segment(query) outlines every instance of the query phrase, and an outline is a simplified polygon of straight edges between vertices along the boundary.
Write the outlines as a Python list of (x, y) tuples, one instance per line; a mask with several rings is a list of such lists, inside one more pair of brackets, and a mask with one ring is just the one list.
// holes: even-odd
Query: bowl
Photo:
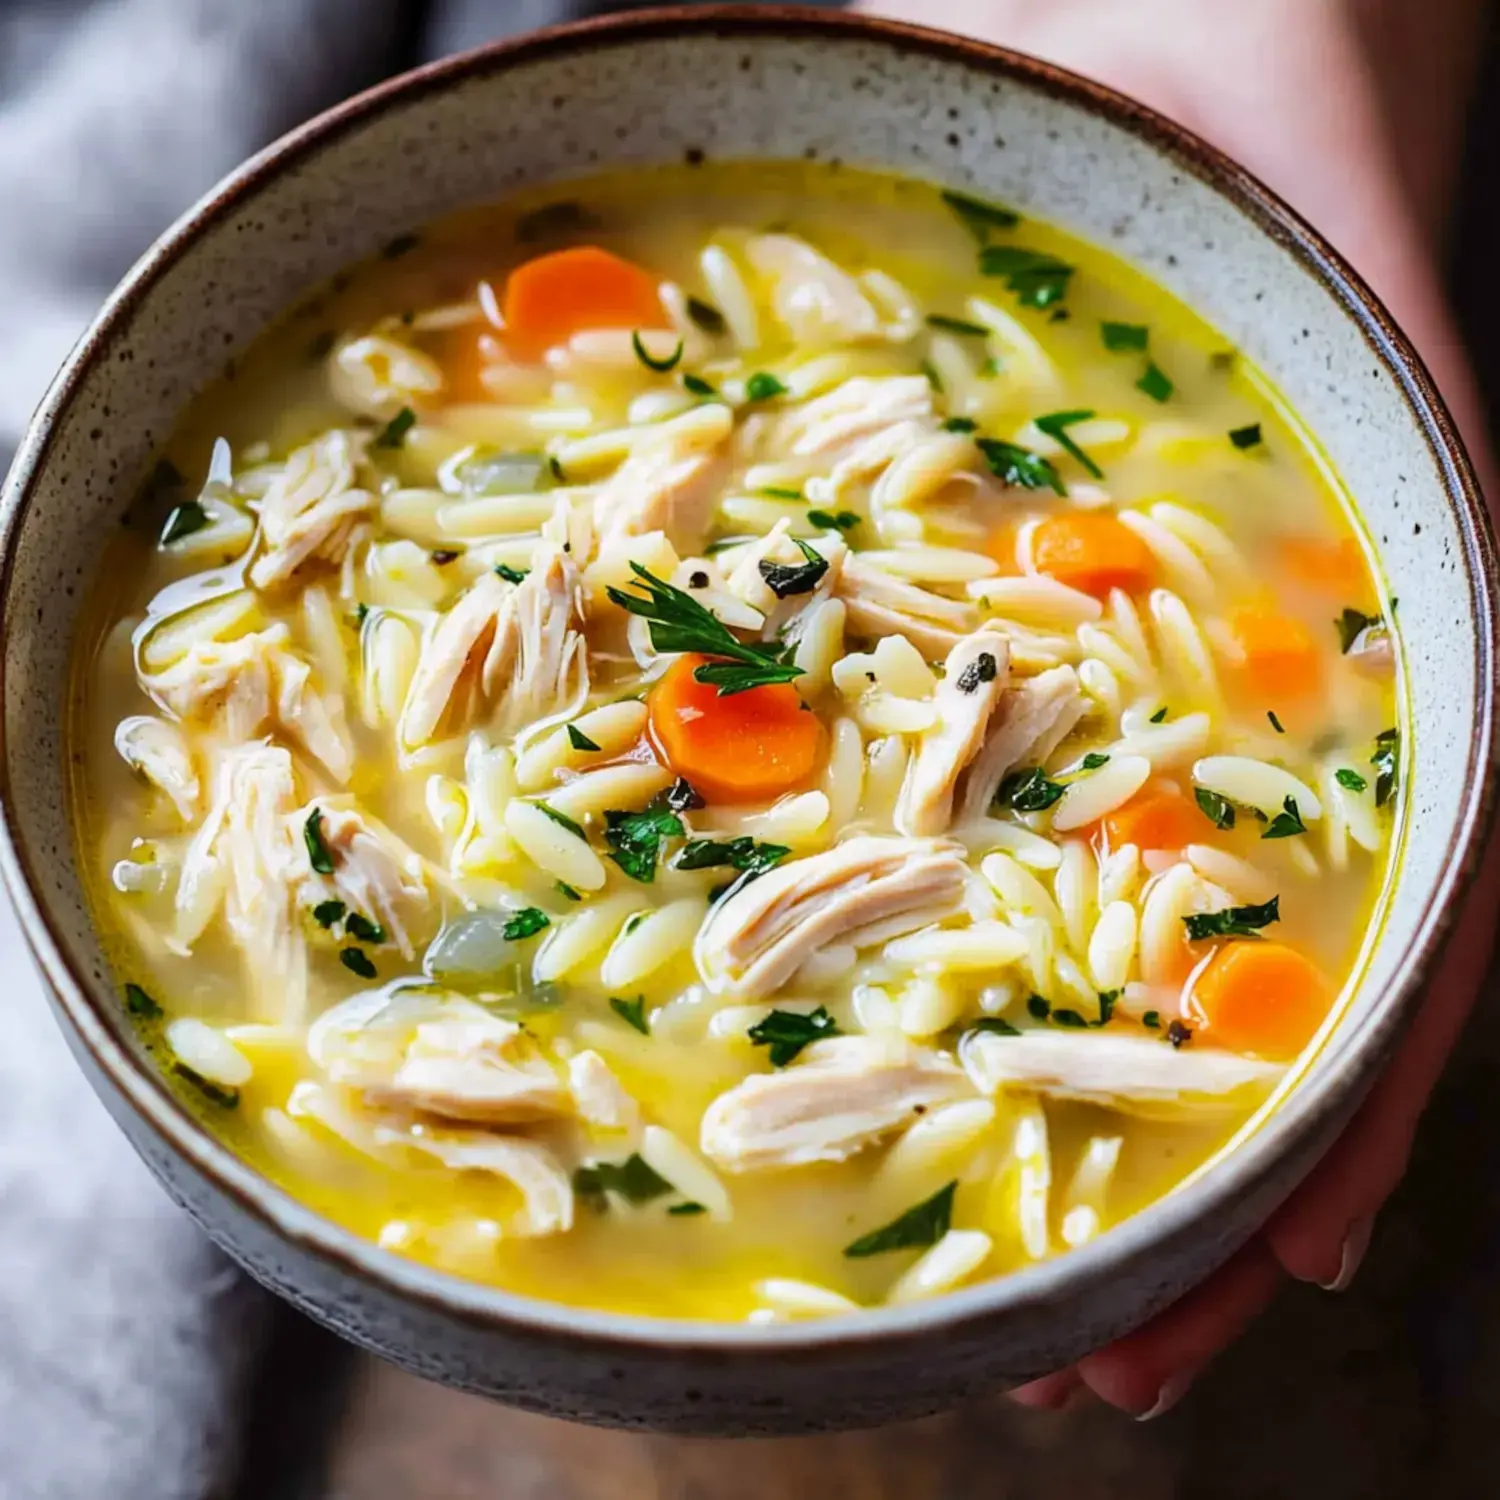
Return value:
[[(33, 421), (5, 488), (0, 545), (3, 871), (63, 1031), (94, 1088), (169, 1193), (255, 1277), (337, 1332), (425, 1376), (551, 1415), (662, 1430), (742, 1434), (854, 1426), (913, 1416), (1061, 1366), (1148, 1318), (1225, 1261), (1293, 1189), (1347, 1121), (1396, 1043), (1479, 857), (1490, 814), (1496, 738), (1496, 570), (1485, 512), (1457, 434), (1416, 354), (1366, 287), (1316, 233), (1230, 160), (1148, 110), (1099, 86), (1024, 57), (933, 32), (818, 12), (755, 7), (671, 9), (553, 30), (460, 56), (392, 81), (329, 112), (249, 161), (167, 232), (124, 280), (68, 360)], [(1108, 246), (1196, 308), (1276, 380), (1351, 489), (1401, 610), (1410, 732), (1404, 841), (1369, 958), (1344, 1018), (1288, 1097), (1231, 1151), (1165, 1198), (1075, 1253), (921, 1304), (820, 1323), (752, 1326), (650, 1320), (544, 1303), (444, 1275), (382, 1251), (303, 1207), (224, 1148), (169, 1093), (128, 1025), (82, 893), (69, 827), (64, 715), (69, 657), (81, 603), (145, 464), (183, 406), (297, 294), (439, 213), (530, 184), (603, 167), (699, 158), (804, 157), (869, 164), (998, 198)]]

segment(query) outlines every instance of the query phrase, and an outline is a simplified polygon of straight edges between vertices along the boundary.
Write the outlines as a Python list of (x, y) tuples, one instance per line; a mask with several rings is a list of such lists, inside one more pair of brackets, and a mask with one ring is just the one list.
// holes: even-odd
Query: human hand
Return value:
[[(1310, 218), (1381, 296), (1422, 355), (1459, 423), (1483, 480), (1490, 466), (1478, 405), (1461, 346), (1445, 307), (1433, 249), (1444, 204), (1431, 185), (1448, 183), (1463, 112), (1467, 27), (1477, 23), (1481, 7), (1472, 0), (1425, 0), (1416, 38), (1398, 23), (1414, 19), (1408, 0), (1260, 0), (1233, 8), (1201, 0), (921, 0), (860, 0), (859, 10), (960, 31), (1037, 55), (1108, 83), (1152, 105), (1229, 153)], [(1126, 1412), (1145, 1418), (1168, 1410), (1212, 1357), (1232, 1341), (1270, 1299), (1284, 1274), (1340, 1291), (1349, 1284), (1369, 1243), (1374, 1217), (1404, 1172), (1418, 1120), (1488, 968), (1500, 891), (1500, 845), (1493, 844), (1439, 969), (1395, 1057), (1340, 1140), (1260, 1234), (1219, 1272), (1152, 1322), (1079, 1363), (1011, 1393), (1023, 1404), (1055, 1408), (1084, 1386)], [(1408, 91), (1400, 152), (1382, 114), (1381, 67), (1427, 71), (1425, 89)]]

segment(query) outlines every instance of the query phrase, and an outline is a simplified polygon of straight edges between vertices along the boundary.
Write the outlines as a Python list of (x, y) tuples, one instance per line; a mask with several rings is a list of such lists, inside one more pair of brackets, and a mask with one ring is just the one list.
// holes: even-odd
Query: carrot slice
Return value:
[(1278, 548), (1282, 563), (1288, 575), (1307, 588), (1351, 604), (1357, 604), (1372, 595), (1372, 581), (1360, 546), (1352, 536), (1336, 540), (1308, 537), (1287, 537), (1280, 542)]
[(580, 246), (542, 255), (518, 267), (507, 279), (503, 309), (509, 349), (520, 358), (534, 359), (580, 330), (602, 328), (654, 329), (667, 327), (655, 279), (647, 271), (597, 246)]
[(1200, 1013), (1202, 1033), (1217, 1045), (1274, 1059), (1293, 1058), (1306, 1046), (1328, 1013), (1333, 996), (1322, 972), (1300, 952), (1282, 944), (1265, 941), (1233, 941), (1220, 948), (1196, 982), (1193, 992), (1194, 1008)]
[(1115, 587), (1135, 595), (1150, 587), (1155, 575), (1155, 561), (1144, 541), (1115, 517), (1098, 513), (1073, 513), (1048, 518), (1036, 527), (1030, 538), (1034, 568), (1073, 588), (1103, 598)]
[(1311, 633), (1302, 622), (1268, 607), (1248, 606), (1233, 611), (1230, 626), (1244, 655), (1244, 675), (1247, 686), (1274, 702), (1307, 696), (1315, 692), (1322, 683), (1321, 661)]
[(671, 769), (711, 801), (734, 803), (766, 800), (801, 787), (816, 770), (823, 734), (817, 716), (804, 708), (797, 692), (789, 684), (774, 684), (723, 697), (714, 686), (697, 682), (692, 673), (708, 658), (686, 654), (674, 663), (648, 696), (651, 735)]
[(1130, 843), (1143, 850), (1180, 850), (1189, 844), (1204, 842), (1211, 837), (1213, 829), (1202, 813), (1180, 794), (1147, 789), (1102, 819), (1101, 824), (1110, 849), (1119, 849)]

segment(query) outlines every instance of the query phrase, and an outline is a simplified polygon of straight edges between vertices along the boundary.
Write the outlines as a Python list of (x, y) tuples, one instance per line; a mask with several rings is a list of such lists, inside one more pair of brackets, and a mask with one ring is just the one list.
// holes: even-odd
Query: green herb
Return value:
[(1050, 1003), (1043, 997), (1034, 993), (1028, 997), (1026, 1004), (1027, 1011), (1035, 1020), (1046, 1020), (1051, 1012)]
[(808, 511), (807, 517), (808, 523), (823, 530), (835, 530), (842, 533), (851, 530), (860, 524), (862, 518), (855, 512), (844, 510), (834, 512), (818, 509)]
[(560, 461), (554, 454), (548, 457), (549, 472), (554, 480), (559, 484), (566, 484), (567, 478), (564, 469)]
[(580, 731), (574, 724), (570, 723), (566, 726), (568, 740), (573, 749), (586, 752), (599, 752), (601, 748), (599, 744)]
[(1147, 326), (1119, 322), (1103, 321), (1100, 326), (1104, 346), (1111, 352), (1137, 352), (1147, 350), (1149, 331)]
[(628, 877), (642, 883), (653, 883), (662, 840), (668, 837), (682, 835), (685, 830), (680, 818), (670, 811), (648, 809), (644, 812), (606, 811), (605, 839), (612, 851), (610, 857)]
[(789, 682), (802, 675), (802, 669), (789, 662), (777, 660), (775, 645), (742, 643), (722, 622), (690, 595), (655, 577), (644, 567), (632, 561), (631, 567), (642, 594), (609, 587), (606, 592), (613, 603), (649, 621), (652, 647), (662, 653), (697, 653), (730, 660), (709, 663), (694, 669), (695, 680), (719, 686), (721, 697), (762, 685)]
[(1035, 419), (1035, 426), (1056, 441), (1096, 479), (1103, 478), (1103, 471), (1098, 465), (1066, 432), (1067, 427), (1092, 419), (1096, 414), (1091, 410), (1072, 410), (1052, 413)]
[(1020, 216), (1009, 208), (954, 191), (943, 191), (941, 200), (952, 210), (975, 237), (981, 245), (987, 245), (991, 231), (1015, 228), (1020, 222)]
[(1221, 830), (1229, 830), (1235, 827), (1236, 813), (1234, 806), (1222, 796), (1204, 787), (1196, 787), (1194, 795), (1200, 809), (1215, 827)]
[(1375, 741), (1376, 751), (1369, 762), (1376, 770), (1375, 801), (1377, 808), (1385, 806), (1394, 797), (1398, 783), (1400, 750), (1398, 729), (1390, 728), (1378, 734)]
[(344, 925), (347, 933), (358, 941), (374, 945), (384, 944), (387, 940), (387, 934), (382, 925), (357, 912), (350, 912)]
[(1279, 839), (1303, 834), (1307, 831), (1293, 796), (1287, 796), (1284, 801), (1282, 810), (1271, 821), (1262, 835), (1262, 839)]
[(1145, 370), (1136, 384), (1136, 388), (1158, 403), (1164, 403), (1171, 397), (1175, 388), (1169, 377), (1153, 362), (1148, 362)]
[(559, 880), (554, 883), (554, 890), (566, 899), (575, 902), (582, 901), (583, 897), (574, 887), (563, 881)]
[(124, 986), (125, 1004), (129, 1013), (141, 1019), (156, 1019), (164, 1013), (162, 1007), (143, 987), (128, 981)]
[(546, 816), (557, 824), (576, 836), (587, 841), (587, 835), (585, 830), (579, 823), (554, 808), (544, 801), (533, 804)]
[(998, 806), (1010, 808), (1018, 812), (1039, 812), (1051, 807), (1061, 798), (1065, 790), (1064, 786), (1048, 778), (1040, 767), (1033, 767), (1006, 775), (998, 791), (996, 801)]
[(1075, 268), (1052, 255), (1019, 247), (990, 245), (980, 252), (980, 272), (986, 276), (1003, 278), (1007, 289), (1014, 293), (1022, 306), (1044, 309), (1060, 301), (1066, 294)]
[(992, 471), (1004, 484), (1033, 490), (1050, 487), (1058, 496), (1067, 497), (1066, 486), (1049, 460), (1024, 447), (1004, 440), (979, 438), (976, 443)]
[(1272, 727), (1279, 734), (1285, 734), (1286, 732), (1275, 712), (1268, 710), (1266, 715)]
[(723, 336), (728, 325), (722, 313), (711, 304), (695, 296), (689, 295), (686, 300), (686, 310), (688, 315), (697, 326), (712, 337)]
[(994, 681), (998, 674), (998, 666), (995, 656), (989, 652), (981, 652), (962, 669), (956, 680), (955, 685), (958, 690), (966, 694), (973, 694), (981, 685)]
[(755, 1046), (769, 1047), (769, 1059), (773, 1067), (784, 1067), (796, 1058), (804, 1048), (818, 1040), (839, 1035), (841, 1031), (833, 1018), (822, 1005), (809, 1014), (774, 1009), (760, 1022), (749, 1028), (747, 1035)]
[(184, 1062), (178, 1061), (173, 1064), (173, 1071), (215, 1104), (226, 1109), (238, 1108), (241, 1093), (237, 1087), (224, 1086), (207, 1078)]
[(385, 426), (375, 439), (373, 446), (378, 448), (395, 450), (403, 447), (406, 436), (417, 420), (415, 412), (409, 407), (403, 407)]
[(370, 613), (370, 607), (367, 603), (361, 602), (356, 605), (354, 613), (355, 621), (357, 625), (362, 627)]
[(1087, 1028), (1090, 1024), (1080, 1013), (1071, 1009), (1054, 1009), (1051, 1014), (1051, 1019), (1055, 1024), (1068, 1028), (1076, 1029)]
[(1168, 712), (1168, 708), (1164, 705), (1149, 717), (1152, 724), (1158, 724), (1162, 722), (1167, 718)]
[(1156, 1010), (1148, 1010), (1142, 1017), (1142, 1025), (1151, 1029), (1160, 1029), (1160, 1013)]
[(1339, 636), (1342, 652), (1347, 655), (1360, 636), (1368, 629), (1378, 628), (1383, 625), (1383, 618), (1379, 615), (1368, 615), (1352, 608), (1345, 608), (1334, 624)]
[(1098, 1021), (1093, 1024), (1097, 1027), (1102, 1027), (1111, 1021), (1120, 994), (1120, 990), (1098, 991), (1098, 997), (1100, 1012)]
[(685, 778), (678, 777), (662, 797), (666, 806), (675, 812), (690, 811), (703, 808), (706, 804), (705, 800)]
[(690, 871), (726, 867), (754, 876), (763, 874), (776, 866), (792, 852), (789, 847), (771, 843), (758, 843), (750, 836), (744, 835), (726, 840), (696, 840), (688, 842), (674, 862), (676, 868)]
[(178, 505), (168, 514), (160, 539), (160, 545), (168, 546), (210, 525), (210, 518), (199, 501), (189, 500)]
[(1349, 768), (1339, 768), (1335, 773), (1335, 778), (1338, 784), (1351, 791), (1356, 793), (1364, 791), (1368, 784), (1367, 780), (1357, 772)]
[(605, 1193), (614, 1192), (632, 1204), (641, 1204), (674, 1191), (672, 1185), (663, 1178), (638, 1154), (633, 1154), (621, 1163), (600, 1162), (578, 1168), (573, 1175), (573, 1187), (578, 1196), (599, 1209), (605, 1208)]
[(347, 909), (343, 900), (330, 899), (318, 903), (312, 910), (313, 917), (322, 928), (330, 928), (344, 917)]
[(802, 538), (791, 538), (806, 560), (801, 564), (790, 565), (762, 559), (757, 566), (767, 585), (779, 600), (812, 592), (828, 571), (828, 561)]
[(763, 402), (787, 394), (787, 388), (781, 380), (769, 372), (756, 371), (747, 378), (745, 389), (746, 399), (751, 402)]
[(496, 575), (513, 584), (520, 584), (528, 575), (529, 570), (517, 569), (505, 563), (496, 564), (493, 570)]
[(966, 1032), (980, 1032), (1010, 1037), (1021, 1036), (1021, 1030), (1002, 1017), (990, 1017), (986, 1016), (977, 1020), (965, 1028)]
[(792, 501), (801, 501), (805, 498), (802, 491), (797, 488), (768, 486), (756, 492), (761, 495), (770, 498)]
[(665, 358), (659, 360), (653, 357), (645, 347), (638, 330), (632, 333), (632, 347), (639, 362), (648, 369), (657, 373), (667, 373), (675, 369), (682, 357), (684, 350), (684, 342), (680, 337), (673, 352)]
[(304, 825), (303, 834), (310, 865), (313, 871), (319, 874), (330, 875), (334, 874), (334, 861), (323, 834), (321, 809), (315, 807), (308, 816)]
[(610, 1008), (629, 1025), (643, 1035), (650, 1035), (650, 1025), (645, 1013), (645, 1003), (644, 996), (638, 996), (632, 1000), (611, 997), (609, 1001)]
[(541, 908), (527, 907), (518, 910), (507, 920), (502, 930), (502, 936), (508, 941), (520, 941), (531, 938), (550, 925), (550, 918)]
[(685, 373), (682, 377), (683, 386), (689, 393), (704, 399), (718, 399), (721, 395), (714, 386), (702, 378), (692, 373)]
[(1192, 1039), (1193, 1031), (1180, 1020), (1174, 1019), (1170, 1023), (1167, 1029), (1167, 1038), (1174, 1049), (1179, 1049)]
[(377, 976), (376, 967), (366, 953), (358, 947), (350, 946), (340, 950), (340, 960), (344, 966), (359, 977), (368, 980), (374, 980)]
[(974, 322), (938, 314), (928, 314), (925, 320), (930, 328), (963, 336), (987, 337), (991, 330), (985, 326)]
[(930, 360), (923, 360), (919, 367), (920, 371), (925, 377), (935, 393), (942, 394), (945, 388), (941, 377), (936, 368)]
[(667, 1207), (667, 1212), (670, 1216), (679, 1217), (697, 1216), (707, 1213), (705, 1206), (697, 1202), (689, 1201)]
[(1182, 918), (1190, 941), (1201, 941), (1216, 937), (1259, 937), (1259, 929), (1279, 921), (1279, 896), (1273, 896), (1268, 902), (1258, 905), (1235, 906), (1215, 912), (1190, 915)]
[(948, 417), (943, 424), (943, 430), (951, 433), (966, 434), (971, 434), (977, 431), (978, 423), (972, 418), (961, 416)]
[(1228, 435), (1231, 442), (1236, 449), (1244, 450), (1258, 446), (1262, 443), (1262, 431), (1259, 423), (1255, 423), (1231, 430)]
[(1004, 368), (1003, 363), (998, 356), (991, 355), (984, 360), (979, 371), (981, 378), (991, 379), (997, 377)]
[(899, 1250), (929, 1247), (938, 1243), (948, 1232), (951, 1226), (953, 1202), (957, 1184), (954, 1179), (928, 1199), (909, 1210), (888, 1224), (857, 1239), (844, 1249), (844, 1256), (851, 1258), (863, 1258)]
[(1084, 756), (1082, 763), (1082, 770), (1087, 771), (1097, 770), (1107, 763), (1111, 759), (1107, 754), (1092, 752)]

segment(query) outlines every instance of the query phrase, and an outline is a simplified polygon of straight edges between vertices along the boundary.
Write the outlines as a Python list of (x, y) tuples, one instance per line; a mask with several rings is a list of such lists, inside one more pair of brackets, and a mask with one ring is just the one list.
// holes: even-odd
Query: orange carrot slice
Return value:
[(1178, 794), (1148, 788), (1104, 818), (1101, 825), (1110, 848), (1117, 849), (1132, 844), (1143, 850), (1180, 850), (1189, 844), (1205, 842), (1212, 837), (1213, 825), (1186, 798)]
[(697, 682), (692, 673), (708, 658), (686, 654), (674, 663), (648, 696), (649, 720), (654, 741), (671, 769), (711, 801), (733, 803), (763, 801), (802, 787), (816, 770), (823, 734), (817, 716), (804, 708), (797, 692), (788, 684), (769, 685), (722, 697), (714, 686)]
[(1282, 564), (1289, 576), (1305, 587), (1353, 606), (1372, 597), (1372, 582), (1364, 556), (1357, 541), (1352, 537), (1337, 539), (1302, 537), (1287, 537), (1277, 545)]
[(1318, 689), (1322, 681), (1321, 661), (1311, 633), (1302, 622), (1268, 607), (1249, 606), (1236, 609), (1231, 616), (1231, 628), (1244, 656), (1243, 672), (1247, 686), (1273, 703), (1308, 696)]
[(645, 270), (597, 246), (580, 246), (543, 255), (519, 266), (507, 279), (503, 308), (508, 348), (519, 358), (534, 359), (580, 330), (601, 328), (622, 329), (655, 329), (667, 326), (655, 279)]
[(1323, 973), (1300, 952), (1283, 944), (1265, 941), (1233, 941), (1220, 948), (1196, 982), (1193, 997), (1204, 1037), (1219, 1046), (1272, 1059), (1290, 1059), (1302, 1051), (1326, 1017), (1333, 997)]
[(1155, 560), (1143, 541), (1115, 517), (1098, 513), (1071, 513), (1045, 519), (1032, 533), (1031, 544), (1034, 567), (1039, 571), (1071, 587), (1101, 598), (1117, 587), (1131, 594), (1141, 593), (1151, 585), (1155, 575)]

